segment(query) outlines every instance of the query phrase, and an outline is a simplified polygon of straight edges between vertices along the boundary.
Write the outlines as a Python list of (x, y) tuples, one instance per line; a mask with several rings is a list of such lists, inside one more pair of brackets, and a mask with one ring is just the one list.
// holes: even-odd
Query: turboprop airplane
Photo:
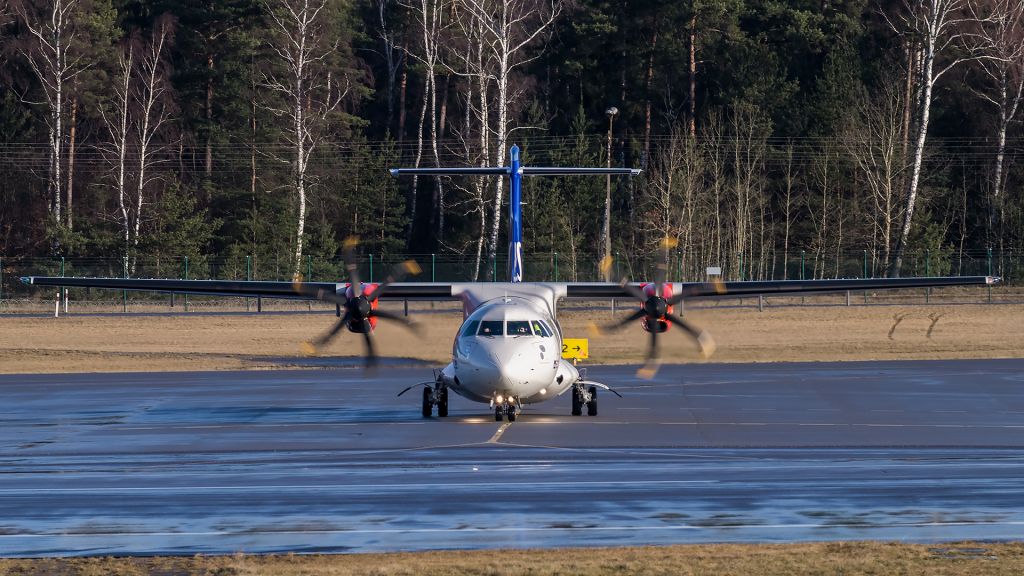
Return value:
[(653, 282), (523, 282), (520, 194), (523, 176), (638, 175), (640, 170), (613, 168), (561, 168), (520, 166), (518, 147), (512, 146), (509, 167), (392, 169), (392, 175), (462, 176), (498, 175), (510, 178), (508, 282), (416, 283), (395, 281), (418, 270), (414, 262), (403, 263), (381, 284), (364, 283), (359, 279), (354, 240), (345, 241), (348, 282), (302, 282), (42, 277), (22, 277), (26, 285), (76, 287), (230, 296), (319, 300), (335, 304), (339, 319), (327, 333), (306, 345), (312, 350), (329, 342), (344, 328), (363, 336), (367, 365), (377, 360), (372, 335), (380, 318), (414, 328), (406, 317), (377, 308), (380, 300), (461, 300), (464, 320), (453, 340), (452, 360), (431, 381), (415, 384), (398, 394), (422, 385), (422, 416), (447, 416), (449, 390), (473, 401), (489, 404), (497, 420), (514, 421), (525, 405), (546, 401), (571, 391), (571, 415), (597, 415), (598, 388), (616, 392), (607, 385), (587, 380), (586, 373), (561, 357), (563, 333), (557, 320), (557, 307), (564, 299), (637, 299), (638, 307), (630, 316), (607, 328), (619, 329), (636, 322), (650, 335), (646, 361), (640, 375), (652, 376), (658, 365), (658, 335), (676, 325), (694, 339), (706, 356), (715, 349), (711, 335), (676, 314), (673, 308), (686, 300), (764, 295), (821, 293), (866, 290), (996, 284), (1000, 279), (986, 276), (868, 279), (695, 282), (666, 282), (666, 264), (671, 242), (664, 242)]

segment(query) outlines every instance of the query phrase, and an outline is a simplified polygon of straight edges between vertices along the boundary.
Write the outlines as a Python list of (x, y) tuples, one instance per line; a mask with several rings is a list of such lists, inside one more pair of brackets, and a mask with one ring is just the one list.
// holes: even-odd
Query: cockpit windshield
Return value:
[(552, 337), (551, 328), (545, 322), (538, 320), (504, 321), (498, 320), (472, 320), (465, 323), (459, 337), (486, 336), (490, 337), (503, 336), (515, 337), (524, 336)]
[(473, 320), (466, 323), (460, 335), (460, 336), (465, 337), (474, 336), (479, 328), (480, 321)]
[(534, 320), (530, 322), (536, 335), (546, 337), (550, 337), (551, 335), (550, 331), (547, 329), (543, 323), (537, 320)]
[(507, 321), (508, 336), (532, 336), (533, 334), (531, 327), (531, 323), (528, 321)]
[(480, 336), (502, 336), (504, 333), (504, 322), (499, 320), (500, 321), (481, 321), (479, 333)]

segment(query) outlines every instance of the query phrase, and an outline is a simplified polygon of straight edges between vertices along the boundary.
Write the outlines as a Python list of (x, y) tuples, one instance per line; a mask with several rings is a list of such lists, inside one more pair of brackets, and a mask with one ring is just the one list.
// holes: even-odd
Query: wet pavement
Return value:
[(420, 419), (417, 393), (394, 397), (409, 384), (432, 378), (428, 368), (381, 368), (372, 376), (355, 369), (236, 372), (0, 376), (0, 556), (380, 551), (433, 549), (854, 539), (923, 541), (1021, 539), (1024, 525), (1024, 360), (665, 366), (654, 381), (639, 380), (630, 367), (591, 367), (590, 377), (620, 389), (623, 399), (602, 392), (599, 417), (570, 417), (568, 396), (529, 407), (515, 424), (498, 424), (486, 406), (453, 397), (450, 418)]

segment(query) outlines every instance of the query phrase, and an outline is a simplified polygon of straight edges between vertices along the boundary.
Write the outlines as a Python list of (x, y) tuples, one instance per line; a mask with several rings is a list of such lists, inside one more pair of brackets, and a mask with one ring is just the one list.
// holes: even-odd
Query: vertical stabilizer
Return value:
[(523, 176), (566, 176), (611, 175), (636, 176), (642, 172), (638, 169), (620, 168), (546, 167), (523, 167), (520, 162), (520, 148), (514, 144), (510, 150), (510, 165), (506, 167), (445, 167), (423, 168), (394, 168), (389, 171), (393, 176), (412, 175), (435, 176), (489, 176), (493, 175), (509, 177), (509, 243), (507, 277), (509, 282), (523, 282), (522, 222), (521, 199), (521, 185)]
[(510, 150), (510, 190), (509, 223), (508, 279), (508, 281), (515, 283), (522, 282), (523, 274), (522, 235), (521, 225), (522, 221), (521, 202), (521, 184), (522, 176), (520, 162), (520, 150), (517, 145), (513, 145)]

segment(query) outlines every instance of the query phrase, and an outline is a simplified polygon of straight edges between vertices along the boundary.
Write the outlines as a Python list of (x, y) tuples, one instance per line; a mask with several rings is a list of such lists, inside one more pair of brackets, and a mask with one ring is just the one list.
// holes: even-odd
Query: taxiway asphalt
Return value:
[(599, 417), (570, 417), (568, 396), (529, 407), (514, 424), (496, 423), (487, 407), (454, 397), (449, 418), (420, 419), (417, 393), (394, 397), (407, 385), (431, 378), (426, 368), (381, 368), (372, 376), (355, 369), (226, 372), (0, 376), (0, 556), (380, 551), (464, 548), (503, 548), (708, 542), (879, 539), (922, 541), (1022, 538), (1024, 526), (1024, 360), (947, 361), (664, 366), (655, 381), (639, 380), (630, 367), (591, 367), (589, 377), (620, 389), (623, 399), (602, 392)]

